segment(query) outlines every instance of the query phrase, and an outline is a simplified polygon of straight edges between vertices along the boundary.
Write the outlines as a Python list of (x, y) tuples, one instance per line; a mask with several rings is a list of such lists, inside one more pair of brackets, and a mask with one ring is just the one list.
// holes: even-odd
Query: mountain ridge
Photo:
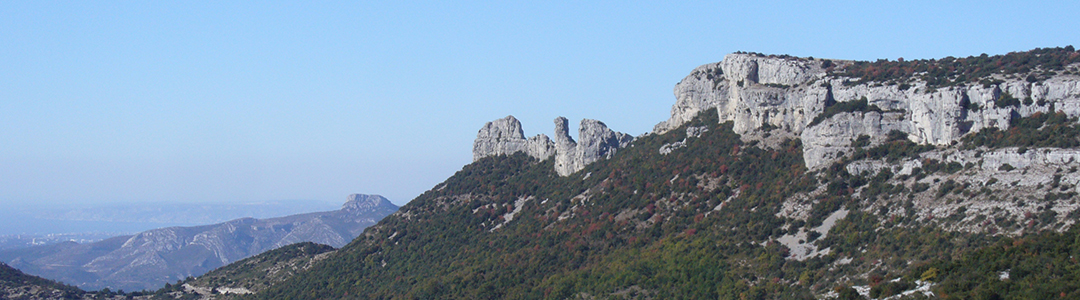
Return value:
[(129, 290), (155, 289), (167, 283), (197, 275), (264, 251), (299, 242), (311, 241), (341, 247), (362, 232), (363, 228), (375, 223), (398, 208), (380, 195), (349, 195), (348, 201), (337, 211), (307, 213), (267, 219), (241, 218), (217, 224), (189, 227), (170, 227), (151, 230), (128, 236), (120, 236), (89, 244), (66, 243), (0, 252), (0, 258), (14, 267), (50, 278), (72, 283), (85, 289), (111, 288)]

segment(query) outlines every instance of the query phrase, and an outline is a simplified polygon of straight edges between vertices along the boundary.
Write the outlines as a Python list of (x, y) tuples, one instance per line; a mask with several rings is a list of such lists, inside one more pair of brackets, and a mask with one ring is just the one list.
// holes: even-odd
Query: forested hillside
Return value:
[[(856, 188), (900, 195), (913, 193), (910, 186), (882, 186), (882, 175), (865, 178), (848, 174), (840, 167), (808, 173), (801, 160), (799, 140), (789, 140), (772, 150), (741, 141), (730, 129), (730, 123), (718, 124), (714, 112), (706, 112), (680, 129), (639, 139), (610, 160), (597, 162), (568, 178), (555, 175), (549, 161), (540, 162), (522, 155), (491, 157), (472, 164), (415, 200), (303, 276), (299, 276), (256, 296), (261, 299), (331, 298), (522, 298), (719, 298), (724, 299), (813, 298), (817, 295), (846, 295), (850, 286), (874, 287), (874, 296), (889, 295), (917, 287), (914, 278), (949, 282), (940, 289), (951, 289), (965, 277), (957, 274), (971, 258), (965, 254), (1003, 239), (993, 235), (949, 232), (909, 218), (864, 212), (866, 202), (851, 196)], [(823, 188), (805, 219), (783, 217), (780, 212), (785, 198)], [(866, 151), (869, 156), (912, 155), (931, 149), (898, 139)], [(790, 246), (777, 241), (786, 236), (803, 236), (796, 243), (810, 245), (815, 253), (794, 255)], [(685, 140), (687, 145), (664, 156), (656, 152), (659, 146)], [(1012, 281), (1049, 276), (1041, 273), (1012, 272)], [(937, 277), (922, 278), (910, 275), (937, 265)], [(830, 230), (826, 220), (844, 214)], [(701, 133), (699, 137), (687, 137), (687, 127)], [(1072, 284), (1060, 279), (1045, 284)], [(1076, 251), (1076, 244), (1057, 245)]]
[(663, 156), (656, 152), (660, 145), (686, 139), (686, 130), (642, 138), (610, 160), (598, 162), (571, 176), (558, 177), (549, 162), (540, 163), (523, 155), (492, 157), (473, 163), (389, 217), (306, 275), (269, 290), (262, 298), (316, 297), (523, 298), (567, 298), (581, 293), (599, 295), (647, 293), (660, 297), (701, 297), (736, 296), (742, 293), (768, 292), (810, 297), (809, 290), (790, 286), (806, 268), (806, 263), (785, 261), (786, 250), (778, 244), (764, 245), (756, 244), (783, 233), (784, 220), (775, 216), (785, 195), (815, 187), (801, 163), (798, 141), (789, 141), (783, 149), (766, 150), (742, 143), (727, 124), (720, 124), (707, 113), (687, 126), (708, 128), (700, 137), (690, 138), (687, 147)]

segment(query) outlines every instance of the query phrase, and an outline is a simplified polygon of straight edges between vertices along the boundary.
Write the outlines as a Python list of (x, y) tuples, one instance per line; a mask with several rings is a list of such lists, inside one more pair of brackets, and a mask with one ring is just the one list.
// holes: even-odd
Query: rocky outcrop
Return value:
[(473, 160), (475, 161), (488, 156), (512, 154), (518, 152), (522, 152), (536, 159), (544, 160), (552, 156), (555, 152), (555, 145), (547, 136), (542, 134), (526, 139), (519, 121), (512, 116), (513, 115), (486, 123), (479, 131), (473, 147)]
[(355, 213), (362, 213), (382, 210), (380, 209), (396, 208), (396, 205), (392, 204), (388, 199), (380, 195), (352, 194), (347, 197), (347, 202), (342, 205), (341, 211)]
[[(877, 174), (898, 175), (884, 182), (889, 185), (906, 187), (906, 195), (882, 195), (878, 190), (870, 191), (864, 204), (868, 212), (890, 211), (889, 216), (911, 216), (924, 221), (952, 219), (938, 225), (949, 230), (995, 234), (1007, 229), (1013, 235), (1023, 229), (1008, 222), (1017, 222), (1032, 226), (1032, 215), (1042, 216), (1044, 225), (1053, 227), (1055, 218), (1067, 227), (1075, 222), (1073, 215), (1080, 206), (1075, 200), (1080, 177), (1080, 149), (1014, 147), (961, 150), (956, 146), (965, 135), (989, 128), (1008, 130), (1012, 120), (1042, 112), (1062, 112), (1070, 117), (1080, 117), (1080, 64), (1067, 65), (1063, 70), (1031, 69), (1033, 75), (995, 73), (974, 83), (931, 87), (920, 74), (887, 82), (866, 82), (827, 71), (825, 67), (844, 68), (854, 62), (737, 53), (725, 56), (724, 61), (700, 66), (674, 87), (676, 102), (671, 109), (671, 117), (654, 128), (654, 133), (664, 133), (683, 126), (701, 112), (715, 108), (720, 122), (732, 122), (733, 130), (745, 140), (756, 140), (765, 148), (778, 138), (800, 138), (805, 165), (812, 170), (820, 169), (854, 153), (857, 146), (867, 149), (885, 142), (893, 131), (903, 132), (911, 142), (937, 146), (912, 158), (844, 160), (846, 172), (868, 178)], [(785, 211), (796, 212), (813, 206), (813, 196), (825, 190), (824, 185), (815, 192), (788, 198), (784, 205)], [(663, 145), (658, 149), (662, 155), (686, 145), (685, 140)], [(863, 100), (868, 104), (863, 108), (846, 102)], [(909, 201), (904, 208), (896, 207), (900, 201)], [(854, 143), (863, 136), (870, 138), (866, 142)], [(854, 189), (860, 198), (862, 189)]]
[[(830, 76), (822, 66), (825, 60), (737, 53), (725, 56), (722, 62), (700, 66), (676, 85), (674, 92), (676, 99), (669, 119), (655, 126), (654, 133), (663, 133), (679, 127), (700, 112), (717, 107), (720, 122), (733, 122), (736, 133), (745, 134), (756, 131), (779, 129), (803, 140), (805, 164), (812, 169), (825, 166), (841, 152), (849, 151), (848, 143), (861, 135), (870, 135), (875, 142), (883, 141), (883, 135), (892, 130), (903, 131), (914, 142), (942, 146), (954, 143), (967, 133), (991, 127), (1007, 130), (1010, 118), (1049, 111), (1051, 107), (1072, 117), (1080, 115), (1080, 75), (1058, 75), (1042, 81), (1030, 82), (1018, 76), (997, 76), (998, 84), (929, 88), (925, 82), (916, 79), (908, 86), (878, 83), (845, 84), (858, 79)], [(864, 98), (884, 112), (880, 113), (869, 112), (841, 113), (811, 126), (812, 120), (834, 103)], [(1019, 99), (1030, 98), (1034, 100), (1017, 106), (998, 107), (993, 103), (1005, 93)], [(846, 61), (830, 61), (831, 64), (844, 64)]]
[(73, 284), (86, 289), (111, 288), (129, 290), (156, 289), (167, 283), (204, 273), (213, 269), (250, 256), (291, 244), (302, 242), (313, 242), (339, 247), (343, 246), (359, 235), (365, 228), (374, 224), (384, 217), (396, 211), (397, 207), (381, 196), (352, 194), (341, 210), (302, 214), (266, 219), (243, 218), (217, 224), (192, 227), (173, 227), (156, 229), (129, 236), (116, 237), (89, 244), (66, 243), (13, 250), (0, 251), (0, 259), (28, 273)]
[(803, 143), (804, 158), (813, 158), (807, 166), (816, 167), (839, 158), (846, 154), (851, 154), (852, 144), (858, 136), (865, 135), (870, 137), (872, 143), (879, 143), (885, 140), (888, 133), (893, 130), (898, 130), (904, 132), (910, 131), (909, 123), (903, 122), (904, 114), (899, 112), (889, 112), (885, 113), (873, 112), (853, 112), (838, 114), (820, 124), (805, 129), (801, 135)]
[(609, 158), (615, 154), (619, 148), (626, 147), (633, 141), (633, 137), (628, 134), (613, 131), (600, 121), (589, 119), (582, 120), (579, 127), (579, 142), (575, 142), (569, 135), (566, 118), (560, 117), (555, 119), (555, 143), (556, 147), (555, 162), (555, 171), (563, 177), (582, 169), (587, 165), (599, 160)]
[(686, 136), (683, 140), (663, 145), (661, 147), (658, 151), (661, 155), (665, 155), (669, 154), (675, 150), (686, 147), (687, 145), (687, 141), (692, 138), (696, 138), (701, 136), (701, 134), (708, 131), (708, 126), (700, 126), (698, 127), (688, 127), (686, 131)]
[(568, 127), (568, 120), (562, 116), (555, 119), (555, 141), (542, 134), (525, 140), (519, 120), (511, 116), (486, 123), (480, 130), (474, 143), (473, 152), (474, 161), (490, 156), (511, 154), (521, 152), (542, 161), (554, 156), (555, 162), (555, 169), (560, 176), (567, 176), (598, 160), (609, 158), (620, 148), (628, 146), (634, 139), (631, 135), (611, 130), (602, 122), (590, 119), (581, 120), (577, 141), (570, 137)]

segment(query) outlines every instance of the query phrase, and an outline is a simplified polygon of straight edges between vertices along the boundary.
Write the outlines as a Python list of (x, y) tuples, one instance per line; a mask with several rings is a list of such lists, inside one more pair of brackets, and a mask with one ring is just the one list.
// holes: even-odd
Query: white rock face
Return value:
[(530, 156), (543, 161), (553, 155), (555, 151), (554, 144), (546, 135), (541, 134), (528, 139), (524, 137), (520, 122), (512, 116), (507, 117), (486, 123), (479, 131), (473, 147), (473, 157), (474, 161), (488, 156), (513, 154), (517, 152), (523, 152)]
[(702, 65), (695, 69), (674, 88), (676, 102), (672, 107), (670, 119), (659, 124), (654, 127), (654, 133), (664, 133), (692, 120), (699, 112), (717, 107), (721, 97), (726, 99), (729, 90), (720, 63)]
[(522, 152), (541, 161), (555, 156), (555, 169), (559, 175), (566, 176), (582, 169), (587, 165), (600, 159), (607, 159), (616, 153), (617, 149), (628, 146), (634, 138), (628, 134), (613, 131), (600, 121), (588, 119), (582, 120), (579, 127), (579, 142), (575, 142), (568, 132), (567, 119), (560, 117), (555, 119), (555, 142), (542, 134), (526, 140), (519, 121), (511, 116), (484, 124), (480, 130), (474, 143), (473, 152), (474, 161), (490, 156), (505, 155)]
[(792, 85), (801, 84), (815, 78), (817, 74), (823, 72), (819, 64), (814, 64), (810, 61), (795, 59), (777, 59), (750, 54), (728, 54), (720, 64), (722, 69), (728, 74), (729, 80), (742, 80), (755, 83)]
[(909, 124), (903, 121), (903, 113), (854, 112), (852, 113), (840, 113), (815, 126), (807, 128), (803, 131), (801, 137), (804, 147), (804, 158), (809, 157), (815, 158), (812, 165), (808, 162), (808, 167), (813, 168), (836, 159), (846, 154), (850, 154), (852, 149), (851, 142), (861, 135), (871, 136), (871, 141), (877, 143), (884, 141), (888, 133), (893, 130), (908, 131)]
[[(1061, 111), (1072, 117), (1080, 116), (1080, 75), (1058, 75), (1041, 82), (1031, 83), (1019, 78), (995, 77), (1003, 82), (994, 86), (972, 85), (932, 89), (916, 78), (908, 88), (881, 83), (845, 84), (859, 79), (829, 77), (822, 65), (824, 60), (737, 53), (728, 55), (720, 62), (697, 67), (674, 88), (675, 101), (669, 119), (656, 125), (653, 133), (661, 134), (681, 126), (703, 111), (716, 108), (721, 122), (732, 122), (734, 131), (744, 135), (778, 128), (802, 139), (804, 160), (808, 168), (817, 169), (852, 151), (851, 142), (861, 135), (871, 136), (871, 146), (881, 143), (889, 132), (895, 130), (905, 133), (912, 142), (944, 146), (956, 142), (966, 134), (988, 128), (1008, 129), (1010, 119), (1030, 115), (1037, 112)], [(542, 161), (554, 155), (558, 174), (568, 175), (599, 159), (609, 157), (632, 140), (628, 135), (611, 131), (599, 121), (584, 120), (579, 133), (580, 145), (568, 136), (565, 119), (557, 119), (555, 141), (542, 134), (526, 140), (518, 122), (513, 116), (487, 123), (480, 131), (474, 144), (474, 161), (487, 156), (523, 152)], [(833, 103), (864, 98), (884, 112), (863, 112), (839, 113), (811, 126), (812, 121)], [(1005, 92), (1019, 99), (1032, 98), (1029, 104), (999, 108), (993, 102)], [(673, 144), (661, 151), (667, 153), (681, 146)], [(834, 65), (848, 63), (844, 61), (832, 61)]]
[(701, 134), (708, 131), (708, 127), (704, 126), (698, 127), (688, 127), (686, 130), (686, 136), (683, 140), (663, 145), (661, 147), (658, 151), (661, 155), (665, 155), (669, 154), (675, 150), (682, 148), (687, 146), (687, 140), (691, 138), (696, 138), (701, 136)]
[[(1016, 147), (996, 149), (962, 150), (953, 147), (920, 153), (918, 158), (909, 158), (896, 162), (889, 162), (883, 159), (854, 161), (844, 166), (850, 174), (872, 175), (887, 169), (898, 175), (912, 175), (916, 169), (929, 167), (926, 163), (952, 163), (965, 166), (954, 172), (923, 173), (915, 177), (897, 176), (886, 183), (913, 187), (922, 184), (924, 192), (915, 191), (903, 197), (899, 194), (882, 196), (864, 202), (867, 212), (875, 213), (884, 208), (893, 216), (911, 215), (923, 221), (930, 221), (953, 217), (948, 221), (937, 222), (937, 226), (947, 230), (980, 233), (1021, 234), (1032, 218), (1052, 211), (1057, 216), (1042, 216), (1052, 221), (1038, 221), (1040, 227), (1062, 231), (1076, 223), (1075, 213), (1080, 207), (1074, 194), (1079, 192), (1080, 174), (1080, 148), (1030, 148), (1022, 151)], [(952, 182), (959, 192), (940, 192), (948, 182)], [(902, 208), (895, 203), (911, 200), (913, 206)]]
[(628, 134), (613, 131), (600, 121), (589, 119), (582, 120), (579, 127), (579, 135), (580, 142), (576, 142), (569, 136), (567, 126), (567, 118), (559, 117), (554, 120), (556, 126), (555, 135), (556, 152), (555, 157), (555, 169), (560, 176), (567, 176), (600, 159), (607, 159), (613, 156), (619, 148), (626, 147), (633, 141), (633, 137)]
[[(857, 79), (828, 77), (821, 60), (748, 54), (729, 54), (721, 62), (699, 66), (674, 87), (676, 100), (669, 119), (655, 126), (654, 133), (665, 133), (689, 121), (701, 111), (717, 107), (720, 122), (733, 121), (735, 133), (744, 134), (766, 128), (780, 128), (801, 137), (804, 145), (804, 160), (810, 169), (823, 167), (837, 157), (837, 153), (850, 151), (849, 143), (860, 135), (870, 135), (873, 143), (879, 143), (890, 130), (906, 132), (912, 142), (939, 145), (948, 145), (960, 139), (964, 134), (991, 127), (1007, 130), (1009, 121), (1013, 116), (1027, 116), (1037, 112), (1048, 112), (1051, 107), (1072, 117), (1080, 115), (1080, 75), (1058, 75), (1042, 82), (1030, 83), (1020, 78), (1000, 78), (1005, 81), (999, 85), (987, 87), (980, 85), (947, 87), (929, 90), (923, 81), (915, 81), (910, 88), (902, 90), (898, 86), (876, 83), (845, 85), (844, 81)], [(824, 111), (827, 102), (842, 102), (855, 100), (866, 96), (870, 105), (876, 105), (886, 113), (842, 113), (809, 127), (812, 120)], [(996, 108), (993, 101), (1006, 92), (1018, 99), (1033, 98), (1033, 104)], [(967, 109), (961, 106), (962, 101), (977, 105), (980, 109)], [(1041, 99), (1046, 105), (1037, 105)]]

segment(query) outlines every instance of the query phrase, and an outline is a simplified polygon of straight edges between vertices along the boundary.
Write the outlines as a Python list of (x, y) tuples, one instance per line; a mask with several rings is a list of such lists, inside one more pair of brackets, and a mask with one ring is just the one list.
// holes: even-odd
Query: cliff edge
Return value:
[[(956, 143), (966, 134), (987, 128), (1010, 129), (1010, 120), (1038, 113), (1063, 112), (1070, 117), (1080, 116), (1080, 76), (1069, 70), (1076, 70), (1077, 63), (1060, 66), (1054, 71), (1048, 66), (997, 72), (968, 74), (954, 69), (949, 65), (971, 64), (987, 57), (970, 57), (962, 64), (959, 59), (948, 58), (927, 63), (897, 61), (859, 62), (744, 53), (734, 53), (724, 57), (723, 61), (699, 66), (674, 87), (675, 102), (669, 119), (655, 126), (654, 133), (663, 133), (678, 127), (705, 110), (717, 108), (721, 122), (733, 121), (735, 132), (749, 137), (762, 132), (801, 139), (804, 146), (804, 160), (809, 169), (818, 169), (852, 151), (851, 143), (862, 135), (870, 136), (871, 146), (885, 141), (888, 133), (894, 130), (905, 133), (910, 141), (921, 144), (944, 146)], [(861, 109), (827, 111), (831, 106), (865, 100)], [(875, 74), (893, 71), (888, 68), (899, 68), (891, 78)]]

